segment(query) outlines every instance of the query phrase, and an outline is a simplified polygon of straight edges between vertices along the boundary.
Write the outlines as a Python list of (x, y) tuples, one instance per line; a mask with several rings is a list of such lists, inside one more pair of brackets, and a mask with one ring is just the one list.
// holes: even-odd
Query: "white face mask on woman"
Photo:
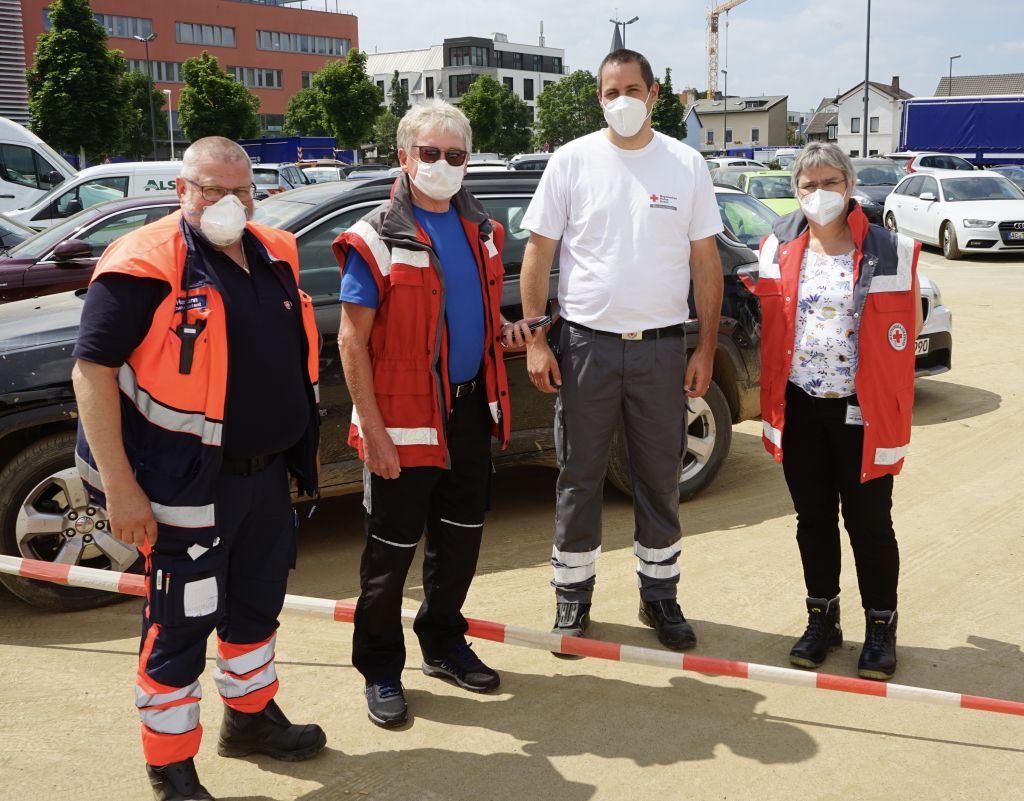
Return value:
[[(603, 106), (605, 120), (615, 133), (624, 138), (630, 138), (639, 132), (650, 113), (646, 107), (646, 100), (642, 101), (636, 98), (621, 95)], [(649, 90), (648, 99), (652, 96)]]
[(247, 220), (247, 210), (235, 194), (229, 193), (213, 204), (202, 209), (199, 228), (204, 237), (216, 247), (228, 247), (236, 243), (241, 239)]
[(432, 199), (440, 201), (448, 200), (458, 192), (462, 185), (465, 165), (451, 166), (443, 157), (432, 163), (426, 163), (419, 159), (415, 175), (412, 179), (413, 184), (422, 192)]
[(840, 216), (847, 205), (846, 199), (844, 194), (817, 188), (814, 192), (800, 198), (800, 206), (806, 218), (820, 225), (825, 226), (832, 222)]

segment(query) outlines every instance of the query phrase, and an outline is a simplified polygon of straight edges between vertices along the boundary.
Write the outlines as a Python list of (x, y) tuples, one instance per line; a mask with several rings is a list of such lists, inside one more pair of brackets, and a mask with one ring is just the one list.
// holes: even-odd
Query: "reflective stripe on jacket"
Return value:
[[(192, 241), (194, 234), (178, 212), (115, 240), (100, 259), (92, 279), (113, 272), (166, 281), (172, 289), (155, 310), (148, 333), (118, 372), (125, 451), (142, 490), (148, 495), (161, 533), (209, 546), (216, 539), (215, 488), (223, 457), (223, 422), (230, 364), (224, 301), (215, 271), (205, 263)], [(298, 480), (300, 493), (312, 495), (317, 492), (316, 454), (319, 434), (318, 398), (319, 340), (311, 298), (298, 288), (298, 252), (293, 234), (249, 222), (247, 228), (266, 259), (300, 303), (311, 421), (302, 439), (285, 454), (289, 470)], [(105, 506), (102, 479), (80, 424), (75, 461), (96, 502)], [(197, 329), (190, 371), (180, 372), (182, 341), (179, 329), (183, 321)]]
[[(369, 265), (377, 287), (379, 300), (369, 344), (374, 393), (388, 433), (397, 448), (401, 466), (449, 466), (445, 428), (451, 403), (448, 375), (448, 335), (445, 320), (446, 289), (444, 275), (429, 238), (413, 214), (407, 176), (397, 178), (389, 201), (336, 237), (334, 251), (343, 272), (349, 248), (355, 248)], [(484, 387), (493, 422), (492, 432), (505, 448), (510, 436), (509, 396), (505, 367), (500, 351), (503, 227), (489, 218), (482, 205), (463, 187), (452, 199), (478, 266), (483, 292), (485, 332), (483, 368)], [(365, 458), (359, 417), (354, 407), (348, 442)]]
[[(914, 388), (916, 311), (921, 299), (913, 293), (920, 244), (905, 236), (869, 224), (859, 205), (852, 200), (847, 215), (856, 249), (854, 256), (854, 322), (858, 338), (858, 365), (854, 383), (864, 422), (864, 443), (861, 474), (862, 483), (886, 474), (899, 474), (909, 447)], [(785, 421), (785, 393), (794, 348), (800, 271), (809, 236), (806, 219), (799, 210), (778, 220), (761, 244), (756, 291), (762, 307), (762, 347), (761, 402), (764, 445), (777, 461), (783, 460), (782, 439)]]

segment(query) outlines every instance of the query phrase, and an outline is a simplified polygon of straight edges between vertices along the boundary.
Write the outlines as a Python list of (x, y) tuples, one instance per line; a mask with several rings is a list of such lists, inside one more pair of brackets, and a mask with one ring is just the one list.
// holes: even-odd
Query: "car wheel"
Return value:
[[(713, 380), (703, 398), (688, 398), (687, 448), (684, 455), (679, 486), (681, 501), (689, 500), (710, 484), (720, 469), (731, 447), (732, 427), (732, 415), (724, 394)], [(615, 487), (628, 495), (632, 495), (632, 489), (628, 453), (624, 429), (621, 425), (614, 434), (608, 466), (608, 478)]]
[(955, 229), (952, 223), (947, 222), (942, 225), (941, 238), (942, 250), (944, 257), (948, 260), (955, 260), (961, 258), (963, 254), (958, 245)]
[[(124, 572), (141, 572), (143, 560), (135, 548), (122, 543), (111, 535), (105, 510), (90, 503), (85, 487), (74, 465), (75, 433), (63, 432), (35, 442), (15, 456), (0, 473), (0, 552), (10, 556)], [(125, 596), (99, 590), (70, 587), (3, 574), (0, 580), (13, 593), (30, 604), (51, 611), (73, 611), (91, 608), (122, 600)]]
[(898, 228), (896, 220), (893, 213), (889, 212), (885, 217), (885, 227), (889, 230), (893, 232), (898, 232)]

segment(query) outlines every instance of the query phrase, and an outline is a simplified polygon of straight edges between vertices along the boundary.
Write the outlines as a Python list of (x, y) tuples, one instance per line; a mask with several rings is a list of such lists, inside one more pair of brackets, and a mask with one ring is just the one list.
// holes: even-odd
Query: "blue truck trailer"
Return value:
[(1024, 164), (1024, 95), (993, 95), (989, 96), (963, 96), (911, 98), (904, 101), (901, 120), (900, 150), (937, 152), (960, 156), (979, 166), (990, 166), (998, 164)]
[(237, 141), (249, 155), (253, 163), (286, 163), (305, 160), (336, 159), (351, 164), (356, 160), (353, 150), (340, 150), (336, 148), (335, 137), (291, 136), (281, 136), (257, 139), (243, 139)]

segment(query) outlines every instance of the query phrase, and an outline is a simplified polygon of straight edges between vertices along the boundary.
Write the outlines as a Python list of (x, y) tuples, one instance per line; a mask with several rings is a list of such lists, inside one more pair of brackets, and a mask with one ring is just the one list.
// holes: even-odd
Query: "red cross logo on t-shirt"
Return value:
[(650, 197), (650, 199), (652, 203), (656, 203), (658, 199), (658, 195), (653, 193)]

